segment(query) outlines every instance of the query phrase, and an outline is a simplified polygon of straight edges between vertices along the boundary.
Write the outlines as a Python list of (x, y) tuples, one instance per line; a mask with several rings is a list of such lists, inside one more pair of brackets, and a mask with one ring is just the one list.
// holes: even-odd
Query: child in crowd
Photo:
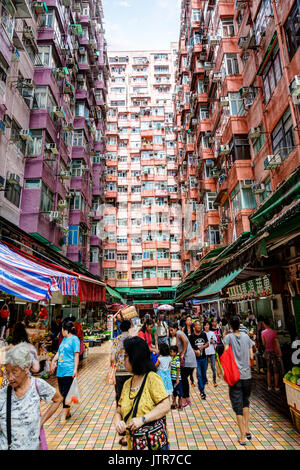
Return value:
[(178, 403), (178, 410), (182, 411), (183, 393), (180, 370), (180, 361), (178, 353), (178, 347), (176, 346), (171, 346), (170, 349), (170, 354), (172, 359), (171, 362), (171, 376), (173, 387), (173, 402), (171, 406), (172, 409), (176, 409), (176, 399), (177, 395), (179, 396)]
[(170, 350), (169, 346), (165, 343), (161, 343), (159, 347), (159, 352), (160, 354), (155, 365), (157, 369), (157, 373), (162, 379), (165, 386), (166, 390), (169, 395), (172, 395), (173, 391), (172, 380), (171, 382), (170, 365), (171, 363)]

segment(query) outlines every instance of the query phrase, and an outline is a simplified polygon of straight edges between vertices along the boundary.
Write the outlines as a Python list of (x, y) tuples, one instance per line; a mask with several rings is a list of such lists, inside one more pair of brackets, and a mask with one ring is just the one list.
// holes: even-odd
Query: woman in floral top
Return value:
[[(115, 383), (116, 403), (117, 405), (120, 398), (124, 383), (130, 378), (131, 378), (132, 374), (127, 371), (125, 367), (125, 359), (124, 357), (125, 353), (124, 344), (124, 340), (130, 336), (128, 332), (131, 327), (131, 323), (128, 319), (121, 322), (120, 327), (121, 334), (113, 340), (111, 355), (111, 365), (115, 364), (116, 368), (115, 377)], [(127, 444), (125, 437), (122, 437), (119, 442), (121, 445), (126, 446)]]

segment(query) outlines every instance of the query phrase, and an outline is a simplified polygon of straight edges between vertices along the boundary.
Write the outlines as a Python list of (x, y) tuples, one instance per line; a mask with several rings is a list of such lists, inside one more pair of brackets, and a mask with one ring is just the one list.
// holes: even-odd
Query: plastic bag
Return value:
[(65, 402), (67, 405), (78, 404), (80, 403), (80, 399), (78, 383), (76, 377), (73, 380), (72, 384), (68, 393), (66, 397)]
[(116, 367), (114, 363), (112, 366), (111, 364), (109, 371), (106, 382), (107, 384), (114, 385), (115, 383), (115, 373)]

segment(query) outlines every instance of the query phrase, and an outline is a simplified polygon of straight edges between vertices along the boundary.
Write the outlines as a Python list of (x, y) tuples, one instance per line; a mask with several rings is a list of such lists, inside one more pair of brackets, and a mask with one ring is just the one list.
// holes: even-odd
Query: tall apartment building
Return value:
[(2, 189), (0, 196), (0, 215), (14, 223), (41, 241), (89, 269), (93, 274), (102, 275), (100, 226), (101, 214), (100, 207), (104, 200), (104, 169), (106, 106), (106, 84), (109, 74), (103, 25), (103, 14), (101, 1), (90, 0), (85, 2), (67, 0), (22, 2), (5, 0), (1, 4), (0, 15), (1, 19), (0, 30), (1, 45), (0, 56), (0, 153), (0, 182)]
[(161, 287), (164, 292), (174, 293), (175, 287), (181, 280), (180, 242), (181, 238), (181, 208), (179, 202), (177, 179), (177, 161), (173, 123), (174, 119), (172, 96), (174, 85), (174, 66), (177, 55), (177, 45), (172, 43), (170, 51), (150, 51), (108, 52), (111, 76), (109, 87), (109, 110), (107, 119), (106, 190), (106, 206), (104, 218), (104, 278), (121, 292), (129, 293), (131, 288), (141, 288), (134, 291), (142, 293), (142, 288)]
[(178, 62), (176, 73), (175, 105), (177, 141), (179, 160), (179, 186), (182, 202), (184, 225), (188, 220), (193, 232), (183, 234), (182, 247), (182, 256), (184, 275), (198, 267), (200, 260), (216, 257), (222, 250), (252, 231), (251, 218), (300, 164), (299, 135), (299, 91), (300, 75), (299, 28), (300, 8), (298, 0), (246, 0), (242, 1), (218, 0), (183, 0), (182, 4)]

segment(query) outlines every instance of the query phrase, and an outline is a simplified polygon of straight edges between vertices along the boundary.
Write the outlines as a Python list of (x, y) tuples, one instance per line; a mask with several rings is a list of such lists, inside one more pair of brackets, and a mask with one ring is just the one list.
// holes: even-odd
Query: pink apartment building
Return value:
[(174, 71), (177, 54), (176, 44), (171, 44), (171, 51), (148, 51), (108, 52), (111, 77), (108, 96), (109, 106), (107, 121), (106, 188), (105, 194), (106, 202), (104, 218), (104, 276), (108, 283), (124, 295), (143, 295), (144, 304), (162, 296), (166, 299), (173, 298), (176, 287), (181, 279), (182, 272), (180, 254), (181, 228), (181, 208), (178, 195), (177, 174), (177, 159), (175, 141), (172, 97), (174, 85)]

